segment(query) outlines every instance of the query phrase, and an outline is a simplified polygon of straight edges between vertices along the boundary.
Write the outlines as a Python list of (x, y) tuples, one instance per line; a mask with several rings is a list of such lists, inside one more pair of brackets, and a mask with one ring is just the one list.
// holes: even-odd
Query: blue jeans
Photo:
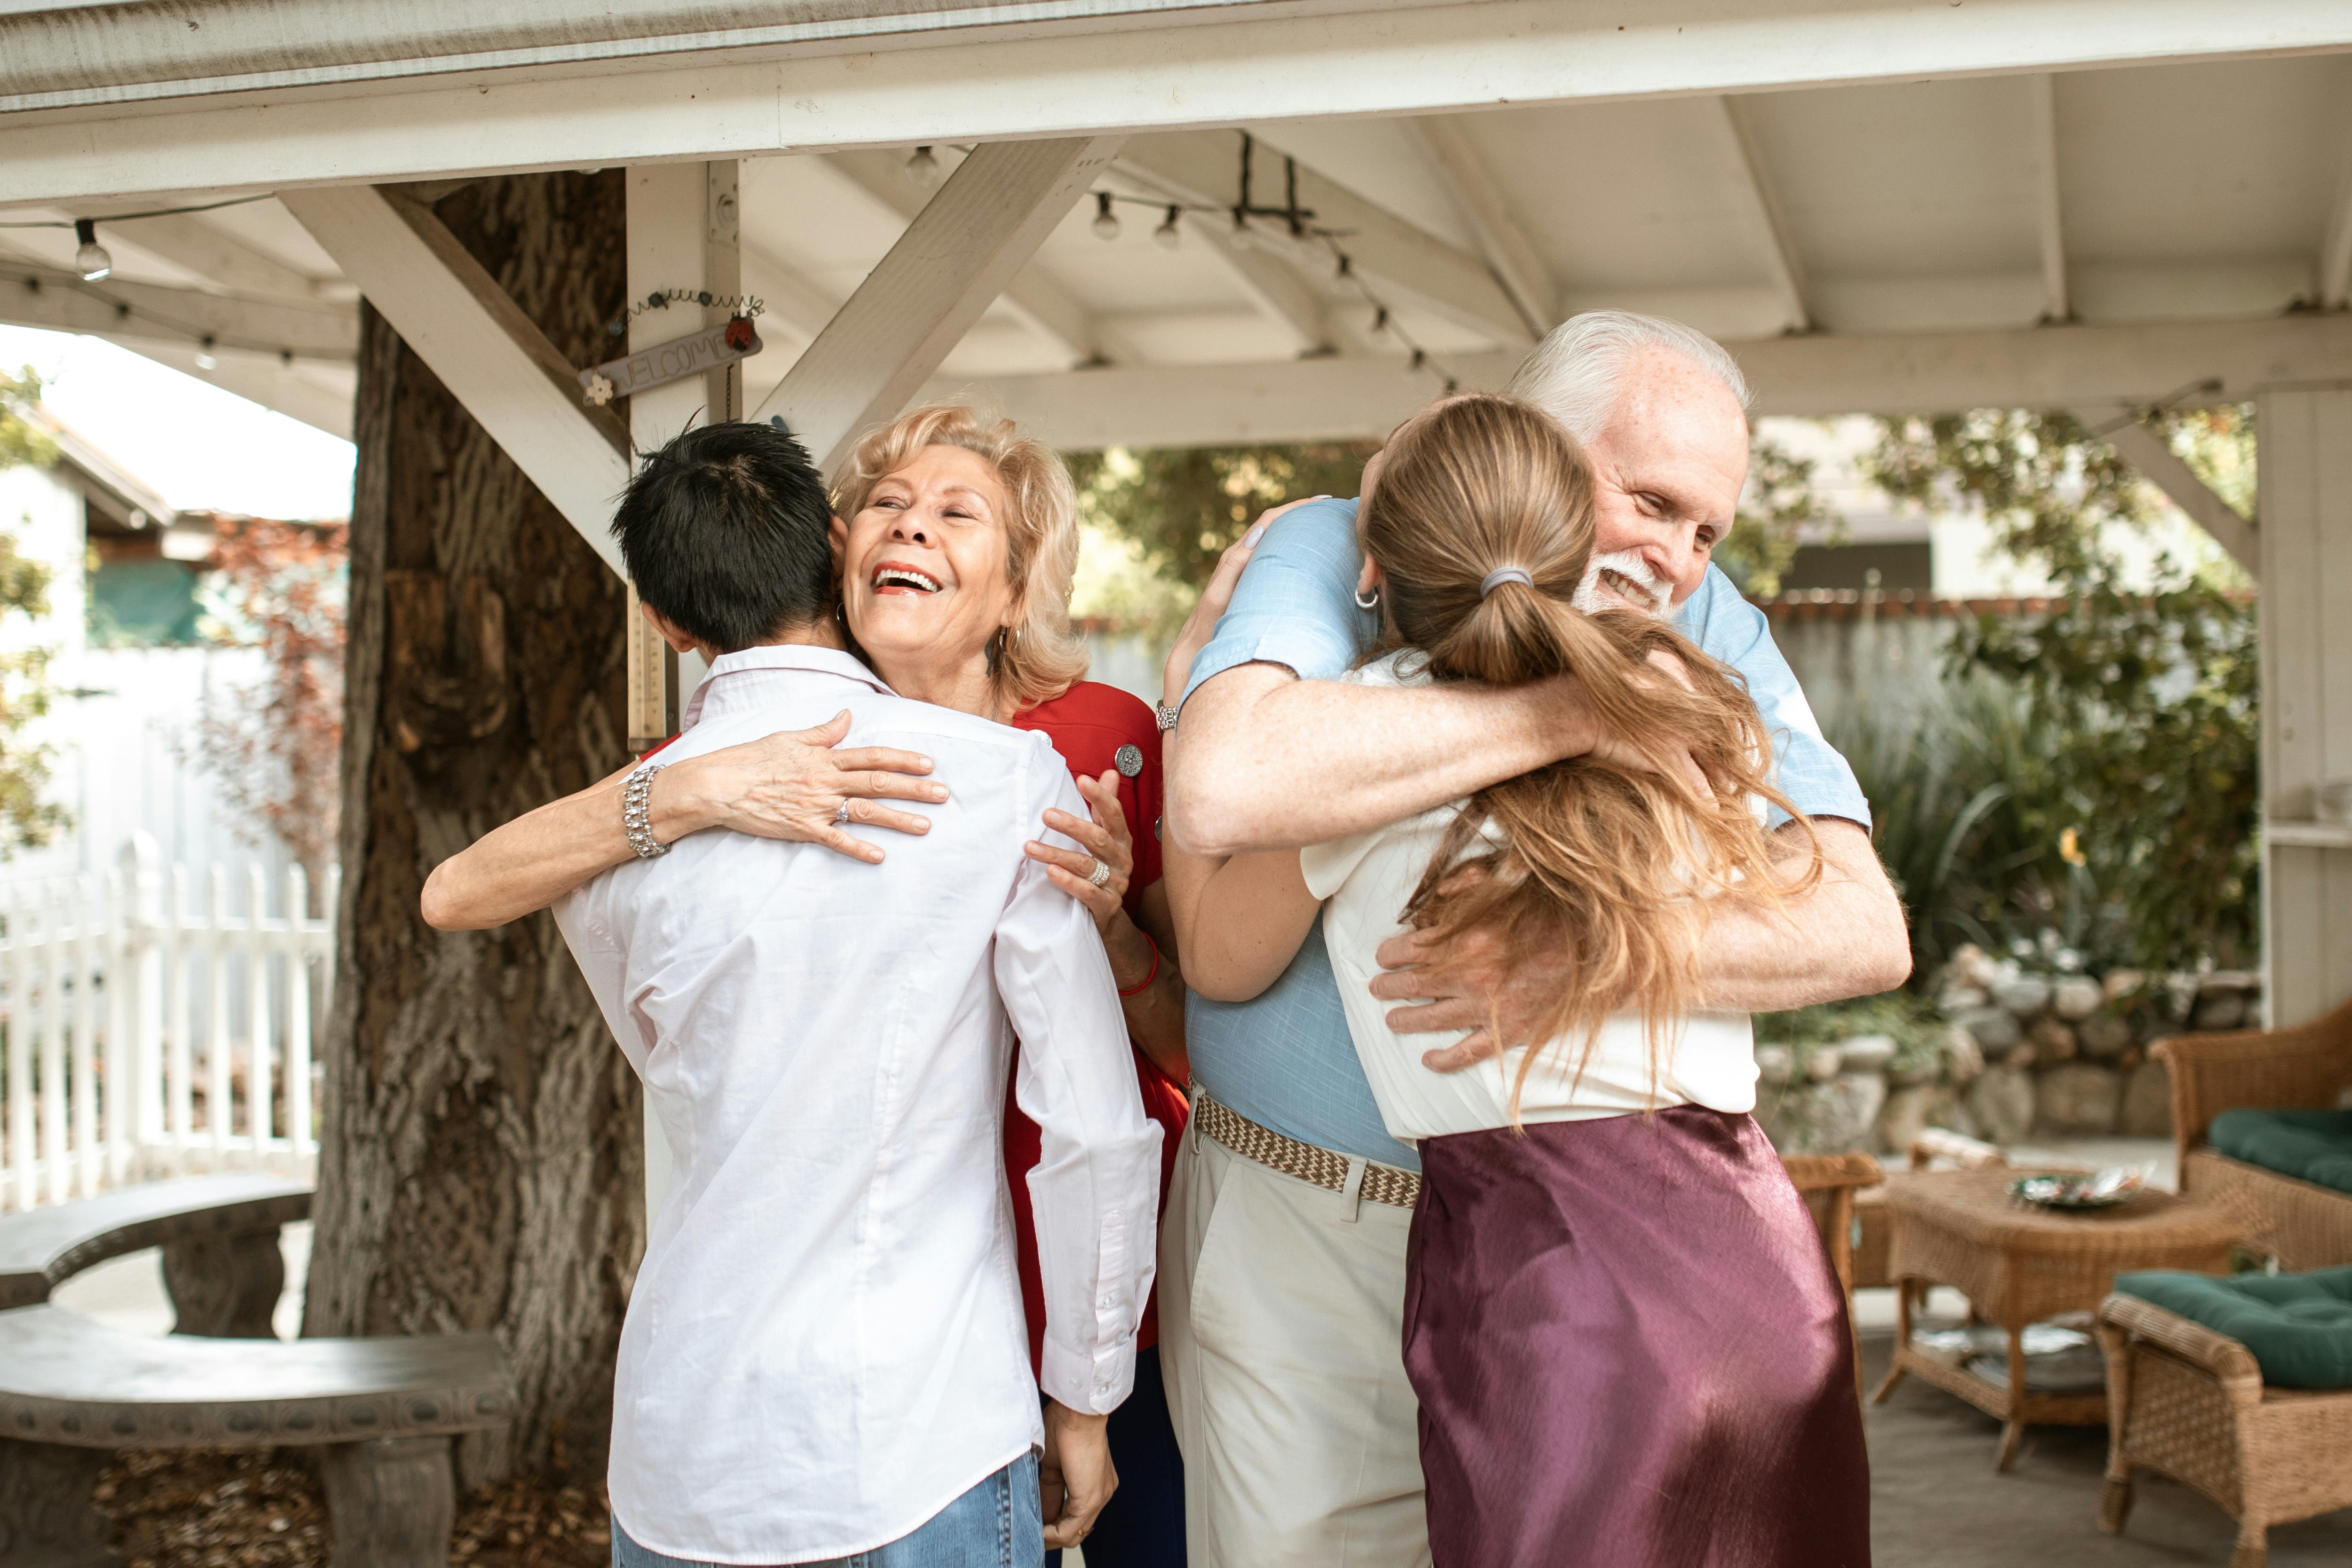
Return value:
[[(908, 1535), (873, 1550), (798, 1568), (1042, 1568), (1043, 1541), (1038, 1457), (1033, 1450), (975, 1485)], [(640, 1546), (629, 1538), (615, 1519), (612, 1525), (612, 1568), (714, 1568), (696, 1560), (674, 1558)]]

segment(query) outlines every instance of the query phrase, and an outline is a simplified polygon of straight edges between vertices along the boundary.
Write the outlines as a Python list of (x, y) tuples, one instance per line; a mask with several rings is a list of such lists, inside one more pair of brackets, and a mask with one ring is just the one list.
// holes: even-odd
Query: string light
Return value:
[(85, 282), (100, 282), (110, 275), (112, 264), (110, 254), (97, 241), (95, 220), (83, 219), (76, 221), (75, 229), (79, 246), (74, 260), (75, 268)]
[(935, 186), (941, 178), (941, 166), (929, 144), (918, 146), (906, 163), (906, 172), (917, 186), (926, 189)]
[(1097, 213), (1091, 225), (1092, 231), (1099, 238), (1106, 241), (1116, 240), (1121, 232), (1121, 225), (1112, 207), (1112, 193), (1099, 191), (1097, 194)]
[(1173, 251), (1180, 246), (1181, 238), (1179, 225), (1181, 208), (1176, 205), (1169, 205), (1163, 222), (1153, 230), (1152, 237), (1162, 248)]
[(194, 363), (198, 369), (208, 372), (217, 369), (217, 360), (213, 351), (216, 340), (208, 333), (200, 340), (199, 350), (194, 357)]

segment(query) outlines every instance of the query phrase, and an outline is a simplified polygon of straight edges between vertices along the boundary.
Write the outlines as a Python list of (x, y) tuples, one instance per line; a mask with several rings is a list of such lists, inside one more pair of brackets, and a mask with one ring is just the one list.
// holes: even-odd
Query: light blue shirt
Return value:
[[(1318, 918), (1291, 964), (1273, 985), (1248, 1003), (1218, 1003), (1187, 992), (1188, 1051), (1194, 1080), (1221, 1103), (1261, 1125), (1324, 1148), (1410, 1169), (1420, 1168), (1413, 1150), (1389, 1135), (1349, 1033)], [(1213, 638), (1193, 662), (1185, 696), (1214, 674), (1248, 663), (1278, 663), (1303, 679), (1336, 679), (1351, 667), (1380, 630), (1378, 613), (1357, 609), (1353, 591), (1362, 563), (1354, 526), (1355, 501), (1333, 500), (1302, 506), (1274, 523), (1257, 548)], [(1675, 625), (1707, 654), (1739, 670), (1774, 744), (1778, 787), (1808, 816), (1839, 817), (1869, 826), (1869, 809), (1849, 765), (1824, 739), (1795, 677), (1770, 637), (1766, 619), (1718, 569), (1709, 567), (1700, 586), (1675, 613)]]

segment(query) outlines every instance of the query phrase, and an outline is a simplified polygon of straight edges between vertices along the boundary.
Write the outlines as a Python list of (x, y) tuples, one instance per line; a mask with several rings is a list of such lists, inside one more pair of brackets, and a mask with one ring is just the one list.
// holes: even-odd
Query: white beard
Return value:
[[(1576, 608), (1588, 614), (1617, 607), (1620, 596), (1652, 617), (1663, 617), (1670, 609), (1673, 583), (1656, 578), (1638, 551), (1620, 551), (1595, 555), (1589, 559), (1587, 570), (1571, 601)], [(1626, 580), (1635, 591), (1628, 593), (1601, 584), (1601, 574), (1606, 570)], [(1651, 603), (1641, 603), (1641, 594), (1649, 594)]]

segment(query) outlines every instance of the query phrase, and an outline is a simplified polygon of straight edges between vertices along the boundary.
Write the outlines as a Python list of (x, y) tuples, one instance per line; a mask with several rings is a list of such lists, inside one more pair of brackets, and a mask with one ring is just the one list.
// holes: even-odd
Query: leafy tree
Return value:
[[(2012, 847), (1990, 858), (2015, 866), (2014, 911), (2119, 960), (2188, 968), (2208, 956), (2229, 964), (2251, 956), (2255, 943), (2257, 662), (2253, 605), (2231, 573), (2159, 559), (2151, 589), (2131, 585), (2109, 537), (2111, 527), (2145, 528), (2160, 508), (2147, 485), (2108, 446), (2067, 414), (1979, 410), (1969, 413), (1885, 421), (1867, 468), (1890, 496), (1931, 504), (1971, 503), (1981, 508), (2008, 554), (2042, 569), (2060, 590), (2048, 612), (2033, 617), (1984, 615), (1959, 629), (1948, 656), (1955, 677), (1991, 676), (2018, 694), (2031, 745), (2017, 749), (2004, 799), (1980, 811), (1950, 853), (1984, 862), (1974, 839), (2005, 838)], [(2190, 464), (2251, 500), (2251, 414), (2242, 409), (2169, 417), (2168, 434)]]
[(239, 831), (252, 842), (262, 829), (277, 836), (310, 873), (315, 892), (336, 850), (340, 814), (348, 532), (346, 526), (316, 527), (254, 518), (229, 518), (218, 524), (215, 551), (216, 612), (205, 627), (217, 643), (257, 643), (265, 655), (266, 674), (252, 685), (231, 691), (198, 720), (199, 753), (221, 779), (224, 803), (238, 811)]
[[(40, 798), (52, 772), (53, 747), (26, 739), (26, 729), (47, 712), (53, 696), (47, 668), (50, 656), (47, 649), (33, 647), (0, 653), (0, 856), (45, 844), (70, 821), (63, 809)], [(23, 465), (47, 465), (56, 459), (55, 446), (28, 415), (39, 399), (39, 380), (28, 367), (14, 375), (0, 371), (0, 469)], [(14, 532), (0, 526), (0, 625), (13, 612), (37, 621), (47, 613), (48, 567), (20, 553)]]
[(1813, 486), (1814, 460), (1799, 456), (1770, 438), (1759, 434), (1752, 439), (1748, 476), (1735, 526), (1714, 550), (1713, 559), (1745, 593), (1763, 599), (1777, 595), (1808, 528), (1822, 528), (1833, 538), (1841, 532), (1837, 518), (1821, 501)]

